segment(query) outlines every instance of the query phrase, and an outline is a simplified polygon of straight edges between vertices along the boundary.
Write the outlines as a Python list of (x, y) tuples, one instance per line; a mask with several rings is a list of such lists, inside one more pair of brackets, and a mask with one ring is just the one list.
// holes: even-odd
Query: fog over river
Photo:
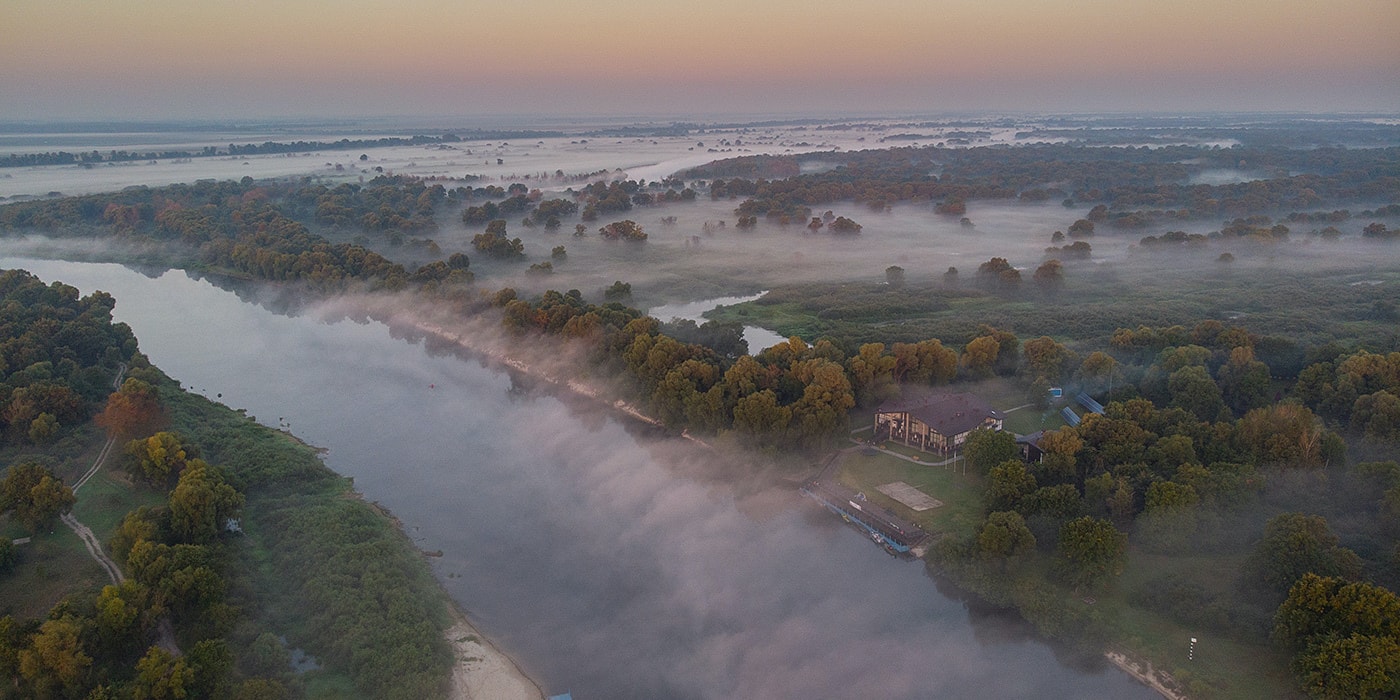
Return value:
[(550, 692), (572, 691), (577, 698), (904, 698), (963, 697), (1148, 698), (1154, 694), (1101, 660), (1072, 658), (1031, 637), (1017, 617), (973, 608), (926, 574), (921, 563), (896, 560), (784, 484), (738, 491), (708, 473), (715, 456), (683, 441), (642, 434), (595, 404), (526, 387), (503, 371), (392, 336), (384, 324), (325, 320), (318, 314), (283, 316), (177, 271), (150, 277), (119, 266), (4, 258), (0, 264), (117, 297), (116, 318), (132, 325), (147, 356), (186, 386), (325, 447), (328, 466), (353, 478), (362, 494), (392, 510), (421, 549), (443, 553), (433, 561), (439, 580), (478, 626)]

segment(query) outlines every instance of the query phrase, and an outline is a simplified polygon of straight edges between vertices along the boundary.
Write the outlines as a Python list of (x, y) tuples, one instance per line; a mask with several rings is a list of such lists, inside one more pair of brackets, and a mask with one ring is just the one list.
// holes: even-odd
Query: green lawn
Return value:
[[(1223, 635), (1211, 629), (1184, 625), (1163, 615), (1133, 606), (1128, 599), (1131, 593), (1170, 574), (1180, 576), (1216, 593), (1224, 593), (1236, 584), (1234, 573), (1240, 570), (1243, 557), (1206, 555), (1184, 556), (1156, 555), (1134, 549), (1130, 550), (1126, 569), (1112, 588), (1099, 594), (1097, 605), (1102, 608), (1112, 636), (1139, 655), (1149, 659), (1187, 686), (1193, 696), (1217, 698), (1289, 698), (1298, 696), (1294, 679), (1289, 672), (1287, 656), (1266, 640), (1248, 640)], [(1198, 639), (1194, 659), (1188, 659), (1189, 639)]]
[(111, 471), (118, 458), (109, 456), (107, 465), (86, 482), (80, 490), (73, 511), (78, 520), (89, 527), (104, 545), (114, 533), (126, 514), (141, 506), (155, 506), (165, 504), (166, 495), (144, 485), (133, 485), (127, 475)]
[[(962, 536), (971, 533), (981, 520), (981, 486), (979, 477), (954, 472), (952, 466), (942, 467), (919, 465), (880, 453), (869, 455), (854, 451), (843, 455), (838, 479), (843, 483), (866, 494), (870, 500), (917, 524), (932, 534)], [(942, 506), (921, 512), (916, 512), (877, 491), (875, 487), (898, 481), (908, 483), (943, 503)]]
[(110, 582), (104, 570), (89, 556), (80, 539), (62, 523), (57, 523), (52, 531), (35, 535), (28, 543), (17, 545), (19, 561), (11, 572), (0, 577), (0, 615), (11, 615), (19, 619), (43, 618), (54, 605), (71, 593), (83, 590), (94, 590)]

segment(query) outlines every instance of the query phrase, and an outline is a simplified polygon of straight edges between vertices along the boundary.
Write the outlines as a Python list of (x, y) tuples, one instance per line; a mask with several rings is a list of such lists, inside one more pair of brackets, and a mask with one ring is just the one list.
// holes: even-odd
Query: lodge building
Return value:
[(979, 429), (1001, 430), (1005, 416), (978, 397), (969, 393), (943, 393), (885, 401), (875, 412), (874, 438), (893, 440), (926, 452), (949, 454), (960, 448), (972, 431)]

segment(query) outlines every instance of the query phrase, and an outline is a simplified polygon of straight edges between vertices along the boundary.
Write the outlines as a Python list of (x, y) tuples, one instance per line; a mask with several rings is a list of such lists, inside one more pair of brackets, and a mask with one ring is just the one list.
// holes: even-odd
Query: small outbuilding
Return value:
[(875, 414), (874, 437), (894, 440), (923, 451), (950, 455), (963, 444), (971, 432), (978, 429), (1002, 430), (1004, 415), (972, 393), (938, 393), (886, 401), (878, 407)]

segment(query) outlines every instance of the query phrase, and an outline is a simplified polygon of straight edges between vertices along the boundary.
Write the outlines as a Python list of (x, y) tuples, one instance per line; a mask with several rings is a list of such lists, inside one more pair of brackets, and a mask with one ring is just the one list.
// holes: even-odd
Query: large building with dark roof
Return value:
[(968, 393), (943, 393), (885, 401), (877, 409), (875, 415), (875, 437), (898, 441), (922, 451), (949, 454), (960, 448), (971, 432), (978, 429), (1002, 430), (1004, 415), (975, 395)]

